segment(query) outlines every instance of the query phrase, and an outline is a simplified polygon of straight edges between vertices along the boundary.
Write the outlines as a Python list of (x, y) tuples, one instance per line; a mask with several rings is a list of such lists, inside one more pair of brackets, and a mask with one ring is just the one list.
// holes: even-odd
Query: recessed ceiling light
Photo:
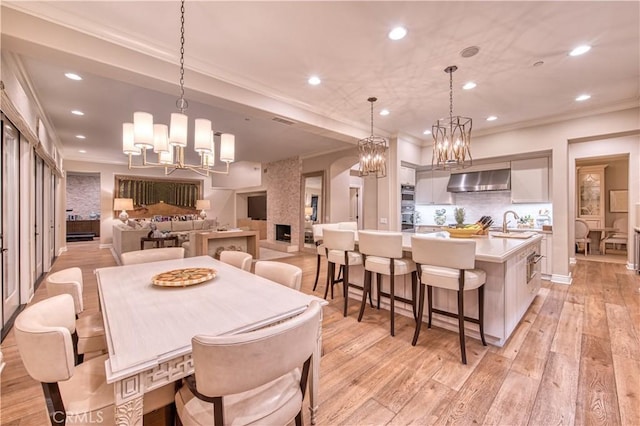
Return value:
[(571, 56), (578, 56), (583, 54), (587, 52), (591, 49), (591, 46), (589, 45), (580, 45), (572, 50), (569, 54)]
[(486, 121), (493, 121), (497, 120), (498, 117), (493, 115), (488, 117), (487, 116)]
[(382, 109), (379, 114), (382, 116), (386, 116), (390, 114), (390, 111), (387, 109)]
[(578, 96), (574, 99), (577, 101), (583, 101), (587, 100), (591, 98), (591, 96), (587, 94), (583, 94)]
[(321, 79), (317, 76), (312, 76), (308, 79), (308, 83), (311, 85), (318, 85), (321, 83)]
[(407, 33), (407, 30), (403, 27), (399, 26), (394, 28), (388, 33), (388, 37), (392, 40), (399, 40), (405, 37)]
[(475, 88), (478, 85), (474, 82), (470, 81), (463, 85), (463, 89), (468, 90)]
[(65, 73), (65, 76), (70, 79), (72, 80), (76, 80), (77, 81), (82, 80), (82, 77), (74, 73), (68, 72), (70, 73)]
[(86, 136), (79, 134), (75, 136), (77, 139), (86, 139)]
[(75, 115), (82, 116), (85, 114), (81, 111), (77, 110), (72, 110), (71, 113)]
[(79, 150), (78, 152), (83, 154), (87, 152), (86, 150)]
[(431, 134), (431, 130), (428, 129), (423, 132), (424, 135), (428, 135)]

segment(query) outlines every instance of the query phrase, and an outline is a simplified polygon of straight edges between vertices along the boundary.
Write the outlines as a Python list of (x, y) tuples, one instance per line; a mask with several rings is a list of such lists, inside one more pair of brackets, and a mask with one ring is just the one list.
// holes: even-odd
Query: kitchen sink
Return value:
[(527, 239), (533, 236), (537, 235), (537, 233), (535, 232), (510, 232), (506, 233), (502, 232), (491, 232), (490, 235), (494, 237), (501, 238)]

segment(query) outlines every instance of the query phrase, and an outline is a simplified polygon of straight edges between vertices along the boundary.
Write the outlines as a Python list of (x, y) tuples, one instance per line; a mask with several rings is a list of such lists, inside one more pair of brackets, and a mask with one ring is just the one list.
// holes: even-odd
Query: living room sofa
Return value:
[[(140, 250), (140, 239), (147, 236), (151, 230), (151, 223), (155, 224), (157, 230), (172, 236), (175, 235), (179, 236), (181, 242), (187, 242), (191, 240), (194, 233), (198, 231), (208, 230), (212, 229), (213, 221), (207, 220), (189, 220), (185, 221), (175, 221), (153, 222), (142, 221), (140, 222), (129, 221), (127, 224), (121, 223), (113, 225), (113, 250), (119, 261), (122, 253), (128, 252), (136, 250)], [(185, 257), (189, 256), (191, 252), (187, 247), (185, 250)]]

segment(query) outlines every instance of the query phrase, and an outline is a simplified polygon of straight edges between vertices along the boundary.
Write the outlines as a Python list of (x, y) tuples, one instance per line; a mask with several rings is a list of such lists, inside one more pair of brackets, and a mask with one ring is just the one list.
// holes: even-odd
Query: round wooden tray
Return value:
[(448, 232), (452, 238), (470, 238), (474, 235), (478, 234), (482, 230), (475, 228), (460, 228), (442, 227), (441, 229)]
[(153, 276), (152, 281), (154, 285), (166, 287), (183, 287), (201, 283), (213, 279), (216, 275), (217, 271), (215, 269), (207, 268), (186, 268), (182, 269), (178, 269), (165, 272)]

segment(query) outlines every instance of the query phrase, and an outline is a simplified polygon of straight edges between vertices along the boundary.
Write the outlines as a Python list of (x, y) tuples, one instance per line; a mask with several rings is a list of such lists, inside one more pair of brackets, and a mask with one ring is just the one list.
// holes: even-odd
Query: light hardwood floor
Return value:
[[(457, 334), (437, 328), (423, 328), (416, 348), (410, 344), (414, 329), (414, 320), (397, 315), (396, 336), (391, 338), (388, 331), (388, 312), (368, 308), (361, 323), (357, 322), (358, 303), (351, 303), (348, 318), (342, 316), (342, 299), (337, 297), (324, 310), (319, 425), (489, 424), (504, 425), (600, 424), (605, 425), (640, 425), (640, 277), (618, 264), (579, 261), (572, 271), (574, 279), (572, 286), (557, 285), (544, 281), (539, 294), (505, 347), (484, 347), (474, 339), (467, 339), (468, 366), (460, 364)], [(12, 333), (1, 343), (7, 364), (1, 378), (0, 420), (2, 425), (44, 425), (48, 423), (41, 387), (28, 376), (19, 358)], [(86, 311), (91, 312), (98, 308), (94, 268), (116, 264), (108, 250), (99, 250), (97, 242), (68, 244), (69, 251), (60, 256), (51, 271), (77, 265), (83, 269)], [(311, 293), (315, 269), (315, 255), (300, 254), (280, 261), (297, 265), (303, 269), (303, 291)], [(161, 414), (145, 416), (145, 424), (162, 424)], [(322, 296), (326, 269), (324, 265), (316, 294)], [(32, 303), (46, 297), (46, 289), (41, 285)], [(304, 411), (305, 424), (309, 424), (309, 414)]]

